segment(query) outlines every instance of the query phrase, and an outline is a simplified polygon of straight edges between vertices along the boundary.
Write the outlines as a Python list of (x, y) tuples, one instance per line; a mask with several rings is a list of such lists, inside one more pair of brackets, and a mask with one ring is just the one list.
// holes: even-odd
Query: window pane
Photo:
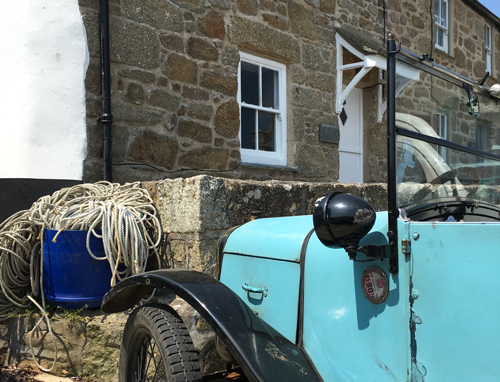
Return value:
[(443, 30), (439, 29), (441, 28), (436, 27), (435, 30), (435, 42), (437, 46), (443, 47), (444, 45), (444, 35)]
[(447, 28), (447, 3), (444, 1), (442, 1), (441, 6), (441, 25), (446, 28)]
[(275, 145), (275, 114), (268, 113), (259, 111), (259, 150), (276, 152)]
[(278, 109), (279, 102), (278, 97), (278, 73), (277, 71), (262, 67), (262, 107), (270, 107), (276, 109)]
[(241, 112), (241, 148), (248, 149), (256, 149), (255, 144), (256, 119), (256, 111), (242, 107)]
[(259, 66), (255, 65), (245, 62), (241, 62), (241, 101), (246, 103), (255, 105), (259, 105)]
[(435, 22), (438, 23), (439, 23), (440, 17), (440, 9), (439, 0), (435, 0), (434, 4), (435, 16)]

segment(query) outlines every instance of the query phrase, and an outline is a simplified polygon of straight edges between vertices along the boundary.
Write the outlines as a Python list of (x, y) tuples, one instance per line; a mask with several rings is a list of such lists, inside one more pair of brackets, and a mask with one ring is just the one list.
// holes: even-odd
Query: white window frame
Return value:
[[(287, 152), (287, 144), (286, 101), (286, 66), (282, 64), (269, 60), (242, 52), (240, 52), (240, 62), (238, 70), (238, 90), (237, 99), (240, 109), (240, 131), (239, 135), (240, 143), (240, 151), (242, 163), (278, 166), (286, 166)], [(241, 61), (247, 62), (262, 67), (274, 70), (278, 72), (278, 109), (247, 104), (241, 101)], [(271, 152), (255, 149), (247, 149), (241, 148), (241, 107), (271, 113), (276, 115), (275, 122), (275, 147), (276, 151)], [(259, 71), (259, 90), (260, 88), (261, 68)], [(255, 122), (258, 123), (258, 118)]]
[(492, 29), (490, 25), (486, 23), (485, 26), (485, 71), (488, 71), (492, 76)]
[[(437, 112), (437, 126), (438, 130), (437, 132), (439, 137), (446, 140), (449, 140), (449, 115), (446, 110), (438, 109)], [(444, 162), (447, 162), (448, 151), (446, 147), (442, 146), (438, 146), (437, 149), (439, 155), (440, 155)]]
[[(434, 6), (434, 19), (435, 27), (434, 32), (435, 48), (443, 51), (447, 53), (449, 52), (449, 23), (450, 25), (449, 18), (450, 13), (449, 10), (449, 4), (448, 0), (435, 0), (434, 4), (438, 3), (438, 7)], [(439, 45), (437, 37), (436, 39), (438, 29), (443, 32), (443, 45)], [(442, 7), (443, 3), (445, 6), (445, 19), (441, 13)]]

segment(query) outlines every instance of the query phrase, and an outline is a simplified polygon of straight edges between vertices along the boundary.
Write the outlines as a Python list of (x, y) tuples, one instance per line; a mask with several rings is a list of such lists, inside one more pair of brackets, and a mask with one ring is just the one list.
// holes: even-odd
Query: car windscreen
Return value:
[(395, 123), (398, 134), (396, 142), (397, 174), (397, 205), (401, 208), (446, 200), (474, 200), (494, 206), (500, 206), (500, 162), (490, 154), (500, 155), (500, 103), (494, 98), (475, 94), (473, 90), (464, 83), (460, 86), (410, 65), (398, 61), (396, 68), (396, 112)]

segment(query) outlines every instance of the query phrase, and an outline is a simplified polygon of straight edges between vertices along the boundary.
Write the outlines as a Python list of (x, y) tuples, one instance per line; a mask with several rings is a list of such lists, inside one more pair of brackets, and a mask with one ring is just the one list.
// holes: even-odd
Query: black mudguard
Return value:
[(258, 382), (297, 381), (311, 382), (322, 381), (302, 349), (293, 344), (251, 311), (249, 307), (231, 290), (219, 281), (207, 275), (195, 271), (167, 269), (149, 272), (127, 278), (118, 284), (105, 295), (101, 308), (104, 313), (114, 313), (126, 310), (137, 304), (144, 295), (156, 288), (167, 289), (187, 302), (208, 322), (227, 347), (249, 380)]

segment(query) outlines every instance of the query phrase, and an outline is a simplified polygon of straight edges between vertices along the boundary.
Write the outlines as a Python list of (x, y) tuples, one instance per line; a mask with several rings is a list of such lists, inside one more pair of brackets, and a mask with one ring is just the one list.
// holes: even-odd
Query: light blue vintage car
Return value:
[[(487, 88), (410, 52), (398, 48), (391, 37), (388, 42), (387, 84), (388, 158), (388, 211), (376, 213), (369, 203), (352, 195), (333, 192), (317, 198), (312, 216), (257, 219), (228, 232), (219, 242), (220, 281), (194, 271), (160, 270), (129, 278), (116, 286), (105, 297), (102, 308), (106, 312), (116, 312), (132, 307), (148, 292), (156, 288), (168, 289), (190, 303), (208, 322), (218, 335), (220, 353), (229, 364), (238, 365), (244, 378), (251, 381), (375, 381), (441, 382), (446, 381), (500, 381), (500, 333), (496, 320), (500, 315), (500, 297), (496, 290), (500, 282), (500, 189), (495, 180), (500, 174), (500, 105)], [(120, 381), (203, 381), (189, 334), (171, 307), (152, 304), (138, 307), (127, 322), (121, 350)]]

